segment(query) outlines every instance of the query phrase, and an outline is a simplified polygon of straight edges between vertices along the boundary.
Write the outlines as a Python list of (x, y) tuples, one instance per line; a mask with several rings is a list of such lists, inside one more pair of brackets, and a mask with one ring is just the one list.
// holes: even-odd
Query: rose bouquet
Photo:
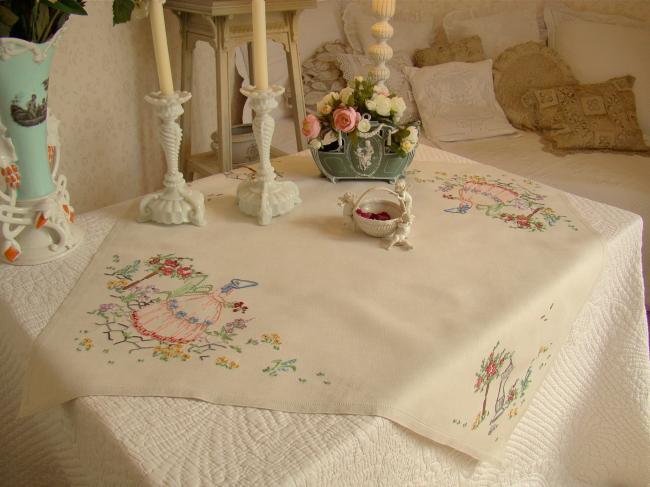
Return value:
[(317, 103), (317, 114), (307, 114), (304, 120), (302, 130), (312, 149), (319, 150), (335, 150), (342, 145), (342, 134), (347, 134), (346, 138), (354, 147), (359, 144), (360, 139), (366, 139), (383, 129), (389, 134), (386, 140), (386, 147), (395, 153), (405, 156), (414, 150), (418, 142), (418, 129), (416, 125), (406, 126), (398, 125), (406, 107), (404, 100), (387, 89), (357, 75), (352, 85), (338, 92), (331, 92)]

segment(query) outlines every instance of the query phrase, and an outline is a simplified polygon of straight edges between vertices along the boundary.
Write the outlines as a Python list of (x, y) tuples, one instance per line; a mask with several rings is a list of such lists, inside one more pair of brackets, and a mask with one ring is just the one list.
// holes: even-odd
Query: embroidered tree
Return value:
[(474, 387), (474, 392), (484, 392), (484, 397), (480, 419), (484, 418), (486, 414), (487, 399), (489, 391), (490, 385), (500, 374), (505, 365), (510, 362), (512, 356), (512, 352), (508, 352), (504, 349), (497, 353), (496, 350), (500, 343), (498, 341), (493, 348), (489, 356), (483, 359), (479, 372), (476, 373), (476, 380)]

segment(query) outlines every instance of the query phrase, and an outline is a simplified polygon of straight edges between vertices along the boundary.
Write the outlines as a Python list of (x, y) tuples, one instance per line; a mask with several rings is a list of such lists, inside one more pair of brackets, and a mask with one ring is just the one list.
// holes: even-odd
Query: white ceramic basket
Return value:
[[(397, 203), (389, 200), (379, 199), (368, 200), (362, 203), (362, 201), (371, 191), (383, 191), (391, 194), (397, 196), (396, 192), (387, 188), (379, 187), (375, 187), (369, 189), (361, 195), (354, 207), (352, 216), (356, 226), (369, 236), (381, 238), (386, 237), (394, 233), (397, 228), (398, 222), (406, 210), (401, 200)], [(391, 216), (391, 220), (374, 220), (363, 217), (357, 213), (357, 208), (365, 212), (378, 213), (385, 211)]]

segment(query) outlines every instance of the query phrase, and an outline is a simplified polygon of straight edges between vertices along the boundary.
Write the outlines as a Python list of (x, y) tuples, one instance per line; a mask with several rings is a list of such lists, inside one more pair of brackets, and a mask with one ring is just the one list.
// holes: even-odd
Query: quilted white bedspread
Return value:
[[(59, 306), (112, 226), (116, 209), (111, 207), (80, 217), (86, 235), (84, 245), (64, 260), (36, 267), (0, 267), (0, 479), (1, 486), (109, 485), (131, 486), (162, 485), (168, 486), (223, 485), (253, 486), (282, 485), (328, 485), (543, 486), (647, 486), (650, 482), (650, 367), (641, 270), (641, 219), (631, 213), (573, 196), (572, 203), (608, 242), (604, 271), (543, 384), (509, 440), (503, 465), (480, 463), (452, 449), (432, 443), (384, 419), (373, 417), (287, 413), (249, 408), (221, 406), (192, 400), (160, 398), (94, 397), (79, 399), (46, 413), (22, 420), (15, 420), (28, 347)], [(422, 148), (417, 156), (457, 162), (463, 158), (431, 148)]]

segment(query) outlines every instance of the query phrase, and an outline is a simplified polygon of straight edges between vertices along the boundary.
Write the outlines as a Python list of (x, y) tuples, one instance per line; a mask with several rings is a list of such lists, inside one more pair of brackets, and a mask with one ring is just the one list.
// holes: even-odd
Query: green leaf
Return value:
[(135, 2), (132, 0), (113, 0), (113, 25), (128, 22), (131, 18), (131, 14), (135, 7)]
[(10, 37), (11, 35), (11, 27), (1, 22), (0, 23), (0, 37)]
[(50, 0), (41, 0), (47, 5), (52, 8), (68, 14), (83, 15), (87, 15), (87, 12), (81, 4), (75, 0), (60, 0), (53, 2)]
[(46, 31), (48, 27), (50, 20), (49, 10), (48, 6), (43, 3), (39, 4), (39, 5), (36, 17), (34, 20), (34, 30), (33, 35), (34, 39), (43, 39), (46, 35)]
[(0, 23), (9, 28), (10, 29), (17, 21), (18, 23), (19, 18), (11, 9), (3, 5), (0, 5)]

